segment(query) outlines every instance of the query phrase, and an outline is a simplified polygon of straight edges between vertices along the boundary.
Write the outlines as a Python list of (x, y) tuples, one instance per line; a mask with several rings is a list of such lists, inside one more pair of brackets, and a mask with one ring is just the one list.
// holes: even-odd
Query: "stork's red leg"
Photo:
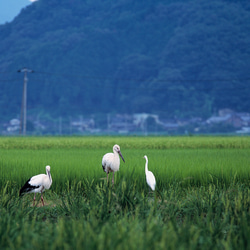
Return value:
[(44, 202), (42, 194), (42, 191), (41, 194), (41, 200), (44, 207)]
[(34, 195), (33, 202), (33, 206), (35, 206), (35, 202), (36, 192)]

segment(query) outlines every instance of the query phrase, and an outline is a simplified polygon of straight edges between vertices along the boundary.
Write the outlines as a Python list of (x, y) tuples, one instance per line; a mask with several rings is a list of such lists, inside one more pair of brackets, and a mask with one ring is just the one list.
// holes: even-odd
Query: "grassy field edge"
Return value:
[(35, 149), (58, 148), (88, 148), (92, 149), (109, 148), (118, 143), (122, 149), (127, 149), (131, 148), (140, 149), (144, 148), (151, 149), (159, 149), (184, 148), (188, 149), (203, 148), (243, 148), (250, 148), (250, 137), (236, 136), (200, 136), (190, 137), (186, 136), (180, 137), (156, 136), (144, 137), (130, 136), (132, 137), (116, 136), (87, 136), (77, 137), (72, 136), (68, 137), (0, 137), (0, 149)]

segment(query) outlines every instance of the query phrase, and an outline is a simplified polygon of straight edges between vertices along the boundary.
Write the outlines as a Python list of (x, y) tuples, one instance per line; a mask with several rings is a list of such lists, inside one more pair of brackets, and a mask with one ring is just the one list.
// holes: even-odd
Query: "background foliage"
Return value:
[(145, 1), (135, 0), (104, 1), (56, 0), (39, 0), (24, 9), (14, 21), (0, 26), (0, 81), (1, 89), (0, 93), (1, 117), (19, 114), (20, 108), (23, 76), (15, 72), (22, 67), (32, 68), (36, 72), (28, 75), (28, 108), (35, 113), (44, 113), (63, 116), (85, 113), (85, 114), (114, 112), (119, 113), (151, 112), (168, 116), (209, 116), (212, 112), (221, 108), (229, 108), (239, 111), (249, 111), (249, 74), (250, 54), (249, 44), (250, 16), (250, 1), (230, 1), (226, 0), (196, 1), (149, 0)]

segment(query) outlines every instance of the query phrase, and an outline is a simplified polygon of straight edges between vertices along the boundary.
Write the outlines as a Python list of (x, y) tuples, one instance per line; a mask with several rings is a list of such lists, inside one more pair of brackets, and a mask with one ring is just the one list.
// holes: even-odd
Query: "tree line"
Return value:
[(223, 108), (229, 108), (239, 111), (249, 111), (250, 103), (249, 73), (250, 57), (249, 39), (250, 21), (250, 4), (246, 1), (238, 1), (214, 0), (210, 1), (134, 0), (103, 1), (57, 0), (39, 0), (22, 10), (19, 16), (10, 23), (0, 26), (0, 79), (1, 89), (0, 93), (1, 117), (18, 115), (20, 108), (23, 76), (16, 71), (23, 67), (29, 67), (36, 71), (28, 76), (28, 108), (38, 112), (62, 116), (86, 113), (134, 113), (141, 112), (154, 113), (171, 117), (175, 116), (184, 117), (196, 116), (207, 117), (217, 110)]

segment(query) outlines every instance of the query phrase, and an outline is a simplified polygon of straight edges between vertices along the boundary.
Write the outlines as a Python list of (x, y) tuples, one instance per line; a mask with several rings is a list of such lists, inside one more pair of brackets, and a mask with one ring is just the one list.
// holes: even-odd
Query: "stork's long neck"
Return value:
[(50, 171), (46, 170), (48, 171), (46, 171), (50, 181), (52, 184), (52, 177)]
[(146, 159), (145, 168), (145, 173), (149, 172), (148, 171), (148, 159)]
[(119, 159), (119, 156), (118, 152), (114, 150), (113, 153), (114, 151), (114, 157)]

